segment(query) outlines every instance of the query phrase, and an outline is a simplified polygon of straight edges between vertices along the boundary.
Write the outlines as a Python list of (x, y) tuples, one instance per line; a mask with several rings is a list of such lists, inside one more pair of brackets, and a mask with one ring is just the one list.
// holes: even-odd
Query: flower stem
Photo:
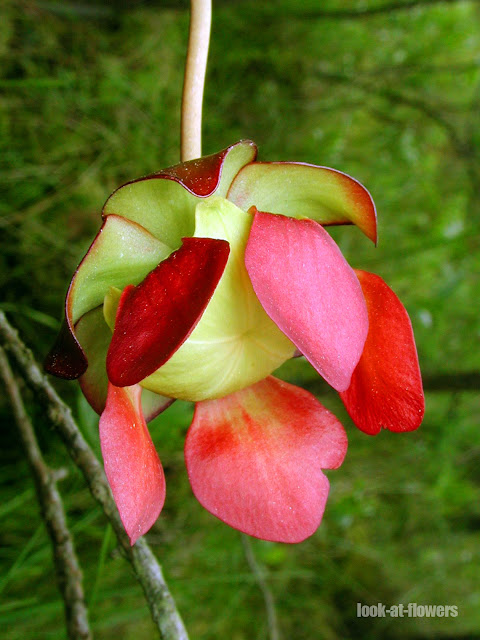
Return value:
[(189, 38), (186, 61), (182, 102), (181, 127), (181, 158), (182, 162), (200, 157), (202, 153), (201, 143), (202, 108), (211, 24), (211, 0), (191, 0), (191, 12)]

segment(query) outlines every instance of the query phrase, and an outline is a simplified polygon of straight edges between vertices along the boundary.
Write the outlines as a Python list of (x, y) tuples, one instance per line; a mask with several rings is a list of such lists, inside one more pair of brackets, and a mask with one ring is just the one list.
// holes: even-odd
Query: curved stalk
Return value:
[(200, 157), (202, 153), (201, 143), (202, 108), (211, 24), (211, 0), (191, 0), (191, 12), (189, 38), (185, 70), (182, 104), (181, 129), (181, 158), (182, 162)]

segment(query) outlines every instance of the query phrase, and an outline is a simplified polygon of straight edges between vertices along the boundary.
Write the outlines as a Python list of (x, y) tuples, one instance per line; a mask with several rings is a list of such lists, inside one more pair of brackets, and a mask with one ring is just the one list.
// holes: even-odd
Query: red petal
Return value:
[[(108, 390), (108, 379), (106, 369), (106, 357), (112, 334), (104, 319), (103, 307), (99, 307), (83, 315), (75, 326), (76, 335), (82, 345), (88, 361), (88, 367), (86, 371), (79, 379), (80, 386), (85, 397), (94, 410), (100, 414), (104, 411)], [(172, 404), (175, 399), (164, 397), (145, 389), (142, 393), (142, 411), (147, 423)]]
[(353, 374), (350, 387), (340, 395), (351, 417), (359, 429), (373, 436), (383, 428), (398, 432), (415, 430), (422, 422), (424, 411), (424, 398), (417, 354), (411, 322), (404, 307), (396, 295), (380, 277), (374, 274), (362, 271), (356, 271), (367, 303), (370, 327), (364, 350), (360, 361)]
[(269, 540), (289, 543), (300, 542), (314, 533), (321, 521), (328, 495), (329, 483), (320, 468), (336, 468), (342, 463), (347, 447), (347, 439), (341, 423), (308, 392), (273, 377), (269, 377), (259, 383), (218, 400), (210, 400), (197, 403), (193, 421), (187, 436), (185, 447), (185, 458), (191, 484), (196, 497), (205, 508), (228, 524), (250, 535)]
[(187, 338), (200, 319), (223, 273), (229, 254), (229, 243), (223, 240), (207, 238), (185, 238), (181, 247), (162, 262), (137, 286), (127, 286), (122, 295), (117, 312), (114, 332), (107, 357), (107, 370), (110, 381), (117, 386), (130, 386), (139, 382), (152, 373), (168, 360)]
[(100, 439), (106, 474), (123, 524), (132, 544), (151, 528), (161, 512), (165, 498), (165, 481), (162, 467), (149, 433), (141, 409), (141, 387), (117, 388), (110, 384), (108, 392), (106, 407), (100, 419)]
[(368, 316), (361, 288), (353, 271), (328, 233), (316, 222), (306, 219), (302, 220), (256, 211), (246, 251), (245, 262), (253, 287), (265, 311), (325, 379), (339, 392), (348, 388), (352, 374), (360, 358), (368, 330)]

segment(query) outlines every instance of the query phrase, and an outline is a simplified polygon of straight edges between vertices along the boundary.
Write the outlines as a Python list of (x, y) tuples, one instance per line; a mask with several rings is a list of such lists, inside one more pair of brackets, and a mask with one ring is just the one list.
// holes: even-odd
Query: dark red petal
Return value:
[(245, 255), (245, 263), (254, 289), (265, 311), (325, 379), (339, 392), (348, 388), (352, 374), (361, 356), (368, 329), (368, 318), (362, 291), (355, 274), (332, 239), (319, 223), (306, 219), (302, 220), (256, 211)]
[(123, 524), (132, 544), (151, 528), (161, 512), (165, 498), (165, 481), (162, 467), (149, 433), (141, 409), (141, 387), (117, 388), (110, 384), (106, 406), (99, 423), (101, 447), (107, 477)]
[[(83, 346), (88, 362), (88, 367), (86, 371), (79, 379), (80, 386), (85, 397), (94, 410), (100, 415), (104, 410), (108, 391), (108, 379), (106, 369), (106, 358), (112, 335), (111, 331), (104, 319), (103, 305), (88, 312), (79, 320), (75, 326), (76, 335)], [(144, 389), (142, 393), (142, 411), (147, 423), (158, 415), (173, 403), (174, 399), (161, 396), (151, 391)]]
[(255, 160), (257, 153), (257, 148), (254, 142), (247, 140), (242, 140), (217, 153), (181, 163), (141, 178), (125, 183), (130, 185), (140, 181), (155, 179), (170, 179), (180, 184), (194, 195), (198, 197), (207, 197), (213, 194), (218, 188), (227, 157), (234, 152), (241, 152), (241, 160), (225, 189), (225, 194), (236, 174), (244, 165)]
[(162, 262), (136, 287), (132, 285), (125, 288), (118, 307), (113, 335), (107, 357), (107, 371), (109, 379), (115, 386), (130, 386), (138, 383), (165, 363), (189, 336), (201, 317), (222, 275), (228, 259), (230, 245), (224, 240), (205, 238), (185, 238), (181, 247)]
[(268, 377), (259, 383), (220, 399), (197, 402), (193, 421), (186, 438), (185, 459), (192, 488), (197, 498), (206, 509), (231, 526), (251, 535), (268, 540), (293, 543), (301, 541), (314, 533), (321, 521), (328, 495), (329, 483), (320, 468), (336, 468), (342, 463), (347, 447), (347, 438), (341, 423), (308, 392), (273, 377)]
[(72, 380), (78, 378), (86, 371), (88, 364), (85, 354), (68, 322), (65, 318), (62, 323), (60, 331), (54, 344), (44, 361), (44, 368), (46, 372), (61, 378)]
[(420, 371), (412, 326), (406, 310), (396, 295), (380, 277), (374, 274), (356, 270), (366, 300), (370, 324), (368, 335), (362, 356), (353, 374), (350, 387), (340, 395), (350, 415), (358, 428), (370, 435), (375, 435), (383, 428), (398, 432), (415, 430), (422, 422), (424, 411), (424, 398)]

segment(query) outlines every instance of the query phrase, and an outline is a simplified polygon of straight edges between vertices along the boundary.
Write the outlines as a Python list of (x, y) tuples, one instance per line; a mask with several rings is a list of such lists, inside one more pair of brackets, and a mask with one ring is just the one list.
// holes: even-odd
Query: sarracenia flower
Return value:
[(376, 242), (376, 212), (370, 195), (357, 181), (336, 170), (299, 163), (256, 163), (256, 146), (244, 140), (214, 155), (180, 164), (121, 186), (105, 203), (102, 227), (75, 273), (66, 298), (64, 327), (45, 364), (48, 371), (63, 378), (77, 378), (89, 403), (100, 415), (100, 438), (106, 473), (121, 517), (132, 544), (154, 524), (165, 500), (165, 476), (145, 424), (177, 398), (197, 402), (185, 445), (185, 458), (191, 486), (200, 503), (224, 522), (251, 535), (274, 541), (299, 542), (314, 533), (322, 518), (330, 484), (321, 470), (339, 467), (346, 453), (347, 439), (342, 424), (309, 393), (270, 375), (292, 356), (302, 354), (340, 395), (355, 424), (364, 432), (375, 435), (383, 427), (395, 431), (415, 430), (422, 421), (424, 402), (416, 349), (410, 321), (402, 304), (380, 277), (364, 271), (353, 271), (324, 227), (328, 225), (353, 224)]

